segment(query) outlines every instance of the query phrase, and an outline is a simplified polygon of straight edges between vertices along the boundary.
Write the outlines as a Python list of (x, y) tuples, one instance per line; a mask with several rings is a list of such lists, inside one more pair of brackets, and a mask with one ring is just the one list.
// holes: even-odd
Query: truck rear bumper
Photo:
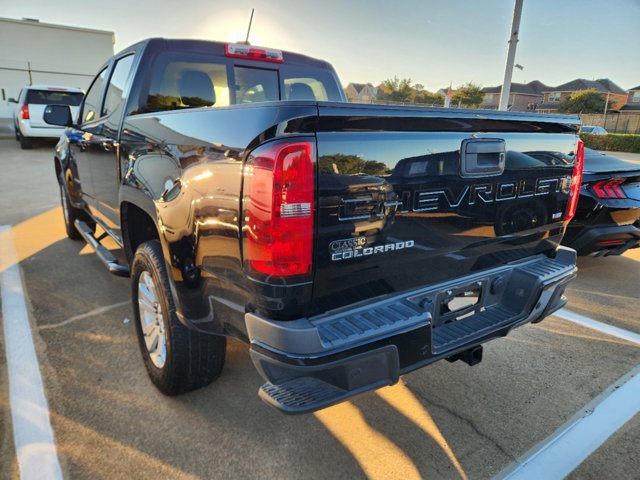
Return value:
[[(251, 344), (250, 354), (256, 368), (267, 382), (260, 390), (261, 399), (285, 413), (305, 413), (324, 408), (364, 392), (396, 383), (400, 375), (445, 358), (451, 359), (493, 338), (504, 336), (512, 329), (523, 324), (540, 321), (566, 303), (563, 294), (566, 286), (576, 275), (576, 252), (561, 246), (554, 259), (542, 256), (484, 271), (444, 284), (432, 286), (335, 311), (316, 317), (285, 322), (266, 319), (247, 313), (245, 319)], [(475, 304), (450, 311), (451, 299), (461, 300), (468, 296), (478, 298)]]

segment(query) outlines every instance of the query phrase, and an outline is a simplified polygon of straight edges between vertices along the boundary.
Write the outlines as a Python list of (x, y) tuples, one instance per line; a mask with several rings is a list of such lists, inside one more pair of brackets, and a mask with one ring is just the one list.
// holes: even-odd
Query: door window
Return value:
[(87, 123), (99, 118), (101, 94), (106, 75), (106, 69), (105, 67), (95, 79), (91, 86), (86, 94), (81, 116), (82, 124)]

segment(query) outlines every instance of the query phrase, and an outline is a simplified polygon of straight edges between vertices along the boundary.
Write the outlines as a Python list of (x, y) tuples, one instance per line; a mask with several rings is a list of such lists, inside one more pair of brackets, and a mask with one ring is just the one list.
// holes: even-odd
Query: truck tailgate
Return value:
[(448, 281), (478, 271), (556, 249), (563, 234), (577, 140), (577, 118), (571, 117), (434, 109), (321, 105), (317, 125), (318, 205), (312, 314), (319, 314), (358, 301)]

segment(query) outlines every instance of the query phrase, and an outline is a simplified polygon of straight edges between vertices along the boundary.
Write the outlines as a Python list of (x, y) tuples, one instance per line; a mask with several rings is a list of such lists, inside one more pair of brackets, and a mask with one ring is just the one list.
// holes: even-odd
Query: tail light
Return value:
[(576, 151), (574, 166), (569, 195), (565, 216), (565, 220), (568, 221), (572, 220), (576, 212), (582, 180), (584, 161), (584, 144), (581, 140), (577, 140)]
[(628, 197), (626, 195), (620, 186), (625, 182), (625, 179), (619, 178), (617, 179), (605, 180), (595, 183), (591, 188), (598, 198), (605, 199), (623, 199)]
[(315, 191), (314, 184), (314, 142), (297, 142), (295, 143), (278, 143), (259, 148), (248, 159), (244, 173), (244, 223), (243, 228), (245, 232), (244, 257), (250, 269), (265, 275), (287, 276), (308, 274), (312, 272), (314, 200)]
[(28, 104), (24, 104), (21, 108), (20, 113), (22, 119), (28, 119), (30, 118), (29, 113)]

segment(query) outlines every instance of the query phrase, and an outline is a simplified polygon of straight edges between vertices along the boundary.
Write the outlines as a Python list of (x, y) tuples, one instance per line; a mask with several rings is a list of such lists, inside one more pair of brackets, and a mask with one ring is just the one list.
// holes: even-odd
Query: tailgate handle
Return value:
[(501, 175), (504, 171), (506, 154), (506, 145), (503, 139), (472, 138), (463, 140), (461, 147), (461, 175), (464, 177), (476, 177)]

